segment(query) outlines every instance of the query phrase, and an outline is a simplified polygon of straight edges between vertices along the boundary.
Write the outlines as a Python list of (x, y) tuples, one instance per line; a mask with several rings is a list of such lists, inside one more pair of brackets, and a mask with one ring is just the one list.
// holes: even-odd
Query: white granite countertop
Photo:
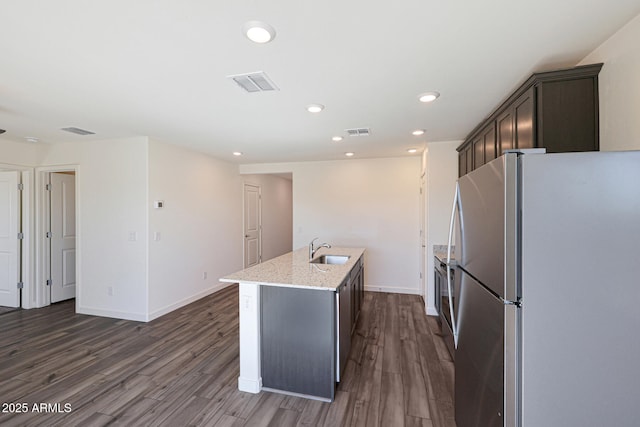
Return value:
[[(434, 245), (433, 250), (434, 256), (441, 262), (446, 263), (447, 259), (447, 245)], [(450, 265), (454, 266), (456, 265), (455, 250), (455, 246), (452, 246), (451, 261)]]
[(351, 258), (344, 264), (340, 265), (320, 264), (309, 263), (308, 247), (304, 247), (276, 258), (226, 276), (220, 279), (221, 282), (242, 283), (248, 283), (262, 285), (335, 291), (340, 285), (359, 259), (365, 252), (365, 248), (350, 248), (342, 247), (322, 248), (315, 253), (314, 259), (324, 254), (333, 255), (347, 255)]

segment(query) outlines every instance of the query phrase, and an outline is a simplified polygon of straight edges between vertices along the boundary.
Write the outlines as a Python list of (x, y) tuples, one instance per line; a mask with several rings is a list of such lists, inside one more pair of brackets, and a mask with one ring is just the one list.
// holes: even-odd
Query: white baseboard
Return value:
[(169, 305), (150, 313), (148, 317), (148, 322), (162, 316), (170, 312), (189, 304), (209, 295), (234, 284), (232, 283), (218, 283), (218, 284), (197, 294), (184, 299)]
[(258, 380), (239, 377), (238, 380), (238, 389), (241, 391), (256, 394), (260, 392), (262, 388), (262, 383), (261, 378), (257, 379)]
[(136, 313), (126, 312), (114, 310), (108, 310), (100, 309), (92, 307), (80, 306), (76, 306), (76, 313), (96, 316), (113, 318), (127, 320), (146, 322), (148, 321), (147, 316), (143, 313)]
[(307, 399), (315, 400), (329, 403), (332, 402), (330, 398), (327, 398), (315, 396), (304, 394), (292, 392), (284, 390), (275, 389), (266, 387), (263, 387), (262, 390), (265, 391), (277, 393), (286, 395), (291, 396), (299, 397)]
[(438, 316), (439, 314), (435, 308), (436, 307), (427, 307), (426, 314), (429, 315), (434, 316)]
[(204, 291), (155, 311), (147, 315), (143, 313), (135, 313), (113, 310), (107, 310), (91, 307), (79, 306), (75, 309), (77, 313), (82, 314), (136, 321), (148, 322), (188, 304), (196, 301), (206, 296), (232, 285), (232, 283), (218, 283), (217, 285)]
[(394, 293), (420, 295), (419, 289), (411, 288), (390, 287), (370, 286), (366, 286), (365, 291), (375, 292)]

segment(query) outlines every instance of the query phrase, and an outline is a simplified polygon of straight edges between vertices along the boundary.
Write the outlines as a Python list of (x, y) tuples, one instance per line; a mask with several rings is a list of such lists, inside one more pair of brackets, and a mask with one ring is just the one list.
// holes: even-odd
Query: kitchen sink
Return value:
[(309, 262), (319, 264), (327, 264), (340, 265), (344, 264), (349, 260), (350, 256), (340, 255), (322, 255)]

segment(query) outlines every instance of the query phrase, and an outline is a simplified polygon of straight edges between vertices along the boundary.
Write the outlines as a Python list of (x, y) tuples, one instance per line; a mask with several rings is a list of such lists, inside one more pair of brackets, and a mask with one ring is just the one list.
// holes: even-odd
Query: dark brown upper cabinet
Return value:
[(546, 148), (547, 152), (594, 151), (599, 150), (598, 106), (598, 75), (603, 65), (602, 63), (554, 71), (535, 73), (468, 135), (464, 142), (457, 149), (459, 153), (459, 177), (500, 156), (505, 150), (531, 148)]
[(496, 129), (495, 122), (490, 122), (481, 132), (484, 150), (484, 164), (489, 162), (497, 157), (496, 152)]
[(480, 135), (472, 142), (473, 148), (473, 169), (483, 165), (485, 163), (484, 156), (485, 152), (484, 148), (484, 141), (482, 135)]

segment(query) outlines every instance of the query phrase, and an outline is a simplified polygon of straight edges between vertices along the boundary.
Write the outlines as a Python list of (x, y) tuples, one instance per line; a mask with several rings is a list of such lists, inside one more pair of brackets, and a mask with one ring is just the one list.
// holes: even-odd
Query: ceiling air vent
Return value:
[(62, 128), (61, 130), (80, 135), (93, 135), (96, 133), (94, 132), (93, 132), (75, 127), (68, 127), (66, 128)]
[(345, 131), (348, 136), (369, 136), (370, 134), (370, 128), (353, 128), (351, 129), (346, 129)]
[(261, 71), (250, 73), (226, 76), (231, 79), (247, 92), (251, 93), (256, 92), (272, 91), (279, 90), (275, 84), (270, 80), (266, 73)]

